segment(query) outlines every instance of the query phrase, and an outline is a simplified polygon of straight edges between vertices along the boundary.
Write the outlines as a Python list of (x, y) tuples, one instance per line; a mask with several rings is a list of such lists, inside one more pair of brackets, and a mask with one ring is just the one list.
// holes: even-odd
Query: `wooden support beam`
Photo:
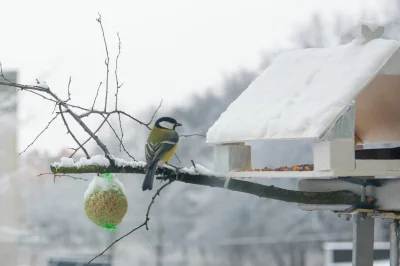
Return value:
[(353, 217), (353, 243), (352, 266), (373, 266), (374, 248), (374, 219), (368, 217), (364, 219), (361, 214), (354, 214)]
[(397, 219), (393, 219), (390, 225), (390, 266), (399, 266), (399, 237), (398, 235), (399, 223)]

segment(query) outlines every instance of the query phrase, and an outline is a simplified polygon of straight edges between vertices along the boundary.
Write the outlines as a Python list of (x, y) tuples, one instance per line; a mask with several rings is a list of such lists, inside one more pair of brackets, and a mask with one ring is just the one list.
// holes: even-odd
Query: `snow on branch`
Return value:
[[(314, 192), (295, 191), (256, 183), (238, 179), (230, 178), (227, 189), (232, 191), (241, 192), (254, 195), (259, 197), (273, 199), (287, 202), (291, 202), (307, 204), (321, 204), (338, 205), (336, 204), (351, 205), (360, 203), (361, 196), (349, 191)], [(89, 159), (82, 157), (79, 161), (75, 162), (70, 158), (63, 157), (60, 162), (56, 162), (51, 165), (51, 171), (55, 174), (72, 174), (95, 173), (124, 173), (145, 174), (146, 163), (138, 161), (128, 161), (113, 157), (114, 165), (111, 165), (108, 159), (101, 155), (96, 155)], [(158, 168), (156, 173), (159, 180), (174, 180), (191, 184), (207, 186), (219, 188), (224, 188), (225, 182), (228, 175), (213, 172), (199, 164), (194, 164), (194, 166), (187, 168), (181, 168), (177, 173), (174, 168), (167, 165), (163, 165)]]

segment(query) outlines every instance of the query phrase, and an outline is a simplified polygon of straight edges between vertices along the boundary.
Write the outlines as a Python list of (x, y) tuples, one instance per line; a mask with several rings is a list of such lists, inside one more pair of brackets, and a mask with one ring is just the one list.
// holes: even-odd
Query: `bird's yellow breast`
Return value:
[(163, 163), (168, 163), (169, 161), (172, 157), (176, 150), (178, 146), (178, 143), (176, 143), (176, 144), (172, 149), (167, 152), (161, 157), (161, 161), (165, 162)]

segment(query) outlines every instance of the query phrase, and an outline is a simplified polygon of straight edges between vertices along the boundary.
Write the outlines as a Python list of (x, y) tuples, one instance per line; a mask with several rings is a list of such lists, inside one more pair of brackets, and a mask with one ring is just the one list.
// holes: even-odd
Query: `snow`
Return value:
[(86, 201), (93, 193), (98, 192), (112, 190), (116, 190), (121, 192), (125, 195), (125, 190), (123, 185), (114, 175), (112, 181), (108, 179), (102, 177), (96, 176), (94, 176), (92, 180), (89, 184), (87, 189), (84, 194), (84, 200)]
[(48, 89), (49, 87), (47, 83), (46, 82), (46, 81), (39, 81), (34, 84), (32, 86), (41, 88)]
[[(110, 164), (108, 159), (103, 155), (96, 155), (88, 159), (86, 157), (82, 157), (76, 162), (71, 158), (66, 157), (62, 157), (59, 162), (55, 162), (51, 165), (56, 168), (65, 167), (76, 167), (78, 168), (89, 165), (96, 165), (108, 167)], [(122, 167), (128, 167), (126, 166), (135, 167), (145, 167), (146, 163), (145, 162), (135, 161), (127, 161), (123, 159), (113, 157), (117, 166)]]
[(122, 167), (126, 167), (128, 166), (133, 167), (140, 167), (144, 168), (146, 165), (146, 163), (141, 161), (126, 161), (126, 160), (114, 157), (114, 158), (116, 165), (117, 166)]
[(96, 165), (108, 167), (110, 165), (109, 161), (105, 156), (101, 155), (95, 155), (88, 159), (85, 157), (81, 157), (79, 161), (78, 162), (74, 162), (73, 158), (63, 157), (60, 160), (60, 162), (56, 162), (51, 165), (57, 168), (66, 167), (76, 167), (78, 168), (89, 165)]
[(365, 86), (369, 84), (400, 46), (399, 42), (391, 40), (376, 39), (364, 44), (361, 40), (356, 40), (348, 44), (329, 48), (317, 48), (297, 50), (284, 52), (277, 56), (269, 67), (258, 77), (249, 86), (226, 110), (208, 131), (207, 136), (207, 143), (224, 143), (263, 139), (314, 139), (319, 137), (342, 113), (351, 102)]
[[(78, 168), (89, 165), (96, 165), (108, 167), (110, 165), (109, 161), (105, 156), (101, 155), (96, 155), (88, 159), (85, 157), (81, 157), (79, 161), (75, 162), (72, 158), (62, 157), (59, 162), (55, 162), (51, 165), (56, 168), (65, 167), (76, 167)], [(185, 173), (193, 175), (197, 175), (197, 174), (213, 176), (220, 177), (226, 177), (226, 174), (218, 173), (214, 172), (199, 164), (195, 164), (196, 168), (192, 167), (188, 168), (187, 167), (179, 168), (180, 173)], [(146, 162), (138, 161), (127, 161), (123, 159), (119, 158), (113, 157), (117, 167), (124, 167), (143, 168), (146, 166)], [(176, 169), (169, 165), (163, 164), (158, 167), (162, 168), (166, 168), (175, 171)]]

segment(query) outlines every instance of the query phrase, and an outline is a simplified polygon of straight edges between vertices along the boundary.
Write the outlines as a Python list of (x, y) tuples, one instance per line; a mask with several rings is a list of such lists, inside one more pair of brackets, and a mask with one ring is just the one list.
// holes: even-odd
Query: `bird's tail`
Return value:
[(151, 166), (147, 169), (144, 180), (142, 186), (142, 191), (148, 190), (152, 190), (154, 178), (157, 167), (157, 165), (152, 165), (154, 166)]

